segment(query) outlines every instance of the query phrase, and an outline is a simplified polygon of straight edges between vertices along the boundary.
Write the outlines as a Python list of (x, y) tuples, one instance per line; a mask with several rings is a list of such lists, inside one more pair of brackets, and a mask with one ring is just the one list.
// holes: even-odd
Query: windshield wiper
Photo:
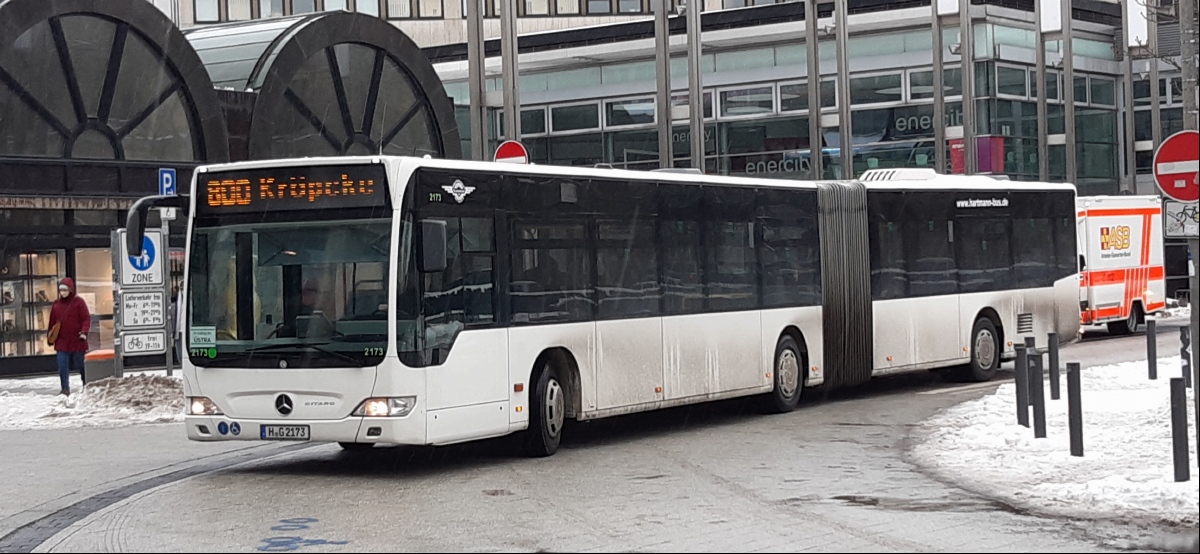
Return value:
[(319, 345), (310, 343), (293, 343), (289, 344), (282, 344), (266, 345), (253, 348), (244, 351), (249, 354), (279, 350), (283, 350), (294, 347), (301, 347), (310, 349), (351, 363), (358, 367), (366, 367), (367, 364), (361, 360), (346, 354), (325, 348)]

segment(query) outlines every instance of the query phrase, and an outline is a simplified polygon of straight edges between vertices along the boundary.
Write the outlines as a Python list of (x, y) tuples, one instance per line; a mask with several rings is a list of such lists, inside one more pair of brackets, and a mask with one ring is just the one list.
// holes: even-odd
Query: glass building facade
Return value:
[[(834, 41), (822, 38), (819, 47), (822, 78), (819, 112), (808, 105), (807, 56), (802, 37), (775, 43), (719, 50), (703, 55), (705, 146), (705, 167), (708, 172), (788, 178), (840, 178), (839, 128), (825, 127), (820, 145), (810, 144), (808, 118), (815, 112), (834, 122), (843, 97), (850, 103), (855, 174), (874, 168), (934, 167), (934, 126), (962, 126), (962, 93), (958, 27), (943, 29), (946, 63), (943, 67), (945, 113), (934, 114), (932, 34), (925, 7), (924, 27), (856, 33), (851, 19), (849, 91), (844, 96), (837, 91)], [(1072, 38), (1077, 63), (1073, 83), (1067, 87), (1058, 68), (1049, 68), (1046, 86), (1037, 87), (1032, 24), (1026, 29), (1007, 21), (975, 24), (975, 100), (981, 173), (1003, 174), (1015, 180), (1037, 180), (1039, 156), (1047, 155), (1051, 180), (1065, 180), (1065, 146), (1052, 144), (1045, 153), (1038, 151), (1036, 105), (1039, 93), (1047, 95), (1049, 135), (1064, 133), (1064, 104), (1070, 96), (1076, 107), (1077, 184), (1082, 195), (1118, 193), (1121, 145), (1119, 63), (1109, 34), (1081, 31)], [(582, 66), (565, 51), (570, 67), (530, 71), (521, 75), (521, 140), (529, 147), (533, 162), (562, 165), (611, 164), (616, 167), (653, 168), (658, 166), (655, 64), (652, 58), (622, 60)], [(672, 58), (674, 159), (677, 166), (690, 166), (686, 57)], [(469, 91), (458, 67), (447, 59), (440, 67), (459, 112), (459, 127), (467, 136)], [(490, 144), (505, 137), (506, 123), (494, 111), (487, 139)], [(812, 176), (809, 161), (813, 151), (822, 152), (824, 175)], [(1047, 43), (1048, 59), (1058, 58), (1059, 43)], [(945, 172), (954, 171), (949, 143)], [(499, 78), (487, 81), (488, 91), (500, 88)], [(565, 43), (578, 31), (563, 31)]]
[[(934, 166), (934, 128), (961, 129), (963, 121), (959, 27), (953, 20), (942, 30), (945, 113), (934, 114), (932, 35), (928, 1), (897, 2), (849, 0), (849, 91), (839, 96), (833, 36), (821, 31), (819, 48), (821, 115), (825, 127), (818, 145), (811, 144), (807, 123), (818, 111), (808, 105), (807, 59), (802, 3), (727, 3), (720, 7), (740, 9), (713, 13), (712, 1), (704, 15), (703, 98), (706, 172), (796, 178), (841, 177), (838, 102), (849, 101), (855, 175), (874, 168)], [(1074, 79), (1066, 84), (1062, 72), (1061, 40), (1046, 42), (1047, 82), (1037, 83), (1036, 40), (1031, 2), (1000, 0), (972, 1), (975, 82), (974, 95), (980, 171), (1020, 180), (1037, 180), (1040, 160), (1046, 160), (1049, 180), (1066, 181), (1065, 106), (1074, 102), (1076, 171), (1072, 178), (1081, 195), (1159, 194), (1150, 174), (1154, 148), (1153, 108), (1158, 107), (1161, 139), (1183, 129), (1183, 89), (1179, 66), (1151, 57), (1179, 55), (1179, 24), (1168, 16), (1159, 17), (1155, 50), (1122, 48), (1120, 4), (1095, 0), (1073, 0)], [(589, 29), (567, 29), (522, 40), (521, 51), (538, 61), (520, 75), (521, 137), (536, 163), (577, 165), (608, 164), (621, 168), (658, 168), (658, 120), (665, 115), (656, 113), (652, 25), (624, 23)], [(454, 100), (465, 152), (470, 152), (465, 44), (426, 48)], [(690, 166), (686, 57), (677, 49), (671, 63), (674, 165)], [(1166, 241), (1167, 294), (1174, 296), (1186, 288), (1188, 269), (1186, 245), (1177, 241)], [(487, 153), (508, 133), (494, 103), (486, 124)], [(1048, 145), (1038, 150), (1038, 96), (1046, 97)], [(961, 171), (961, 156), (951, 138), (942, 172)], [(1133, 57), (1133, 101), (1124, 97), (1123, 68), (1127, 55)], [(821, 152), (824, 174), (811, 174), (813, 151)], [(500, 78), (491, 74), (485, 84), (489, 92), (501, 89)], [(1136, 182), (1121, 190), (1131, 164), (1137, 170)], [(1132, 110), (1134, 135), (1126, 136), (1124, 123)], [(1158, 82), (1149, 81), (1150, 63), (1158, 64)], [(1128, 142), (1134, 143), (1136, 155), (1128, 161)], [(489, 55), (496, 56), (499, 45), (488, 42)]]

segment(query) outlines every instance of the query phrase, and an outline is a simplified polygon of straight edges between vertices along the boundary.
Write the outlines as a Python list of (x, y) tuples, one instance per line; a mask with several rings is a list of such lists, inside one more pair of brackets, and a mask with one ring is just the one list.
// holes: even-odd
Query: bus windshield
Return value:
[(381, 363), (387, 346), (387, 293), (391, 218), (305, 222), (223, 224), (218, 217), (209, 228), (197, 225), (192, 242), (190, 281), (190, 358), (197, 366), (298, 368), (313, 367), (364, 367)]
[(388, 279), (392, 218), (385, 168), (379, 163), (350, 163), (338, 165), (284, 165), (201, 173), (195, 182), (197, 198), (189, 254), (187, 347), (190, 359), (196, 366), (269, 368), (364, 367), (381, 363), (387, 348)]

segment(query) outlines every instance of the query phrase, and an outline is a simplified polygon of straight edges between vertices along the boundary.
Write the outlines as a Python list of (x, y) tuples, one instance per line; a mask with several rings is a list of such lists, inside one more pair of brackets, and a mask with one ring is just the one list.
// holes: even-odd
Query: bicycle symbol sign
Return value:
[(150, 332), (145, 332), (122, 334), (122, 351), (127, 354), (154, 354), (166, 352), (165, 343), (165, 335), (164, 331), (152, 331)]
[(1200, 210), (1195, 203), (1184, 203), (1171, 200), (1164, 200), (1163, 215), (1165, 238), (1194, 238), (1200, 235)]

